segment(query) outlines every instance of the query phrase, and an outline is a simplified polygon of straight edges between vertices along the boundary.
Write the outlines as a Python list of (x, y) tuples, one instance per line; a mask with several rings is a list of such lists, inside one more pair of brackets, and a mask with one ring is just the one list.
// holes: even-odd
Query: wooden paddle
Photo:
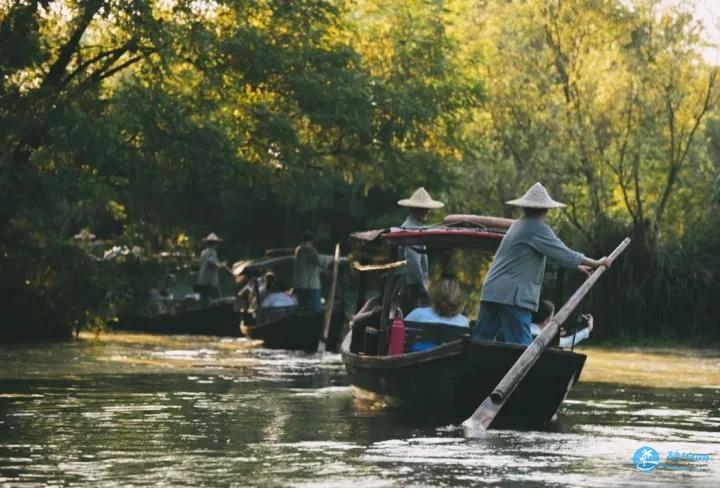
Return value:
[[(488, 428), (516, 387), (539, 358), (543, 351), (556, 335), (560, 327), (573, 311), (607, 268), (601, 265), (589, 276), (583, 284), (545, 327), (540, 334), (526, 349), (492, 392), (469, 418), (462, 423), (466, 435), (472, 436), (484, 431)], [(626, 238), (618, 246), (609, 257), (614, 261), (630, 243), (630, 239)]]
[(333, 267), (331, 284), (328, 297), (326, 304), (323, 327), (323, 332), (319, 342), (317, 351), (323, 353), (326, 349), (326, 345), (329, 335), (334, 305), (340, 258), (340, 243), (336, 244), (333, 262)]

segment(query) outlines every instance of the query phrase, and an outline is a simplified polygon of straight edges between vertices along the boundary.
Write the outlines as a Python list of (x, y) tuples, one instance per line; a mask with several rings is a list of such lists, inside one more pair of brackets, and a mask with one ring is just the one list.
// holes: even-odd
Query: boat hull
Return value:
[(175, 334), (204, 335), (238, 337), (242, 335), (240, 329), (241, 314), (235, 310), (233, 303), (222, 303), (201, 309), (187, 310), (173, 314), (160, 314), (154, 317), (130, 314), (120, 317), (119, 321), (112, 325), (112, 329), (136, 332), (164, 334)]
[[(343, 342), (343, 359), (350, 381), (358, 398), (381, 401), (388, 406), (442, 414), (460, 418), (468, 418), (490, 393), (523, 352), (524, 346), (491, 342), (471, 342), (466, 339), (459, 339), (425, 351), (393, 356), (366, 356), (349, 352), (350, 336)], [(540, 422), (552, 419), (569, 390), (579, 378), (586, 356), (581, 354), (549, 348), (542, 355), (508, 400), (499, 418), (516, 422)]]
[[(267, 320), (254, 325), (242, 324), (241, 329), (245, 336), (263, 341), (263, 346), (267, 348), (297, 350), (309, 352), (316, 352), (322, 332), (325, 310), (298, 310), (284, 316), (271, 320)], [(326, 349), (332, 351), (337, 351), (346, 319), (345, 314), (341, 307), (337, 307), (333, 313)]]

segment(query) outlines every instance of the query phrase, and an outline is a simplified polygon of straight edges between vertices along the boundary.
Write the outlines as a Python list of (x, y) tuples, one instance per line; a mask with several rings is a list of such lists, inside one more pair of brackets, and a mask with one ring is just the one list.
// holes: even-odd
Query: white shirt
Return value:
[[(577, 331), (574, 335), (574, 344), (577, 344), (581, 341), (590, 337), (590, 331), (588, 327), (582, 329)], [(573, 334), (559, 338), (559, 347), (565, 349), (570, 349), (573, 345)], [(531, 333), (534, 339), (540, 334), (542, 330), (537, 324), (533, 323), (531, 325)]]
[(296, 305), (294, 297), (289, 294), (285, 292), (274, 292), (265, 297), (261, 304), (261, 307), (266, 308), (291, 307)]

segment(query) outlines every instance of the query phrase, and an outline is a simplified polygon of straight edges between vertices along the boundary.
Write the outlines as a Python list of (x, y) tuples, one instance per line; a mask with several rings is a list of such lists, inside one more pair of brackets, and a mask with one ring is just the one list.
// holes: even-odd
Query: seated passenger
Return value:
[(274, 282), (276, 278), (273, 271), (269, 270), (264, 273), (263, 277), (259, 280), (258, 289), (258, 296), (261, 304), (271, 291)]
[(297, 305), (297, 302), (294, 296), (290, 293), (286, 291), (287, 289), (285, 285), (278, 279), (273, 280), (268, 289), (268, 293), (261, 304), (261, 308), (271, 308), (292, 307)]
[(422, 307), (412, 310), (405, 318), (406, 321), (414, 322), (439, 323), (464, 327), (469, 327), (469, 322), (468, 318), (461, 314), (463, 303), (462, 296), (459, 284), (456, 279), (444, 278), (431, 287), (430, 294), (431, 307)]
[[(539, 305), (538, 311), (533, 314), (531, 328), (531, 332), (533, 339), (538, 336), (553, 317), (554, 315), (555, 307), (553, 303), (547, 300), (542, 300)], [(573, 345), (578, 343), (583, 340), (589, 338), (591, 332), (593, 328), (593, 317), (589, 314), (580, 315), (586, 322), (588, 326), (582, 329), (577, 331), (573, 334), (567, 334), (563, 328), (560, 332), (559, 347), (565, 349), (570, 349)]]

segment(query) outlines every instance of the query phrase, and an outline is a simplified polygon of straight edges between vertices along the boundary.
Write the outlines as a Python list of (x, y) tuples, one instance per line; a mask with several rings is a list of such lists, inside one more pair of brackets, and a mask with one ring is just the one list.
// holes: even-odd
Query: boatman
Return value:
[(211, 298), (220, 298), (221, 294), (220, 290), (218, 273), (218, 269), (226, 265), (218, 260), (217, 246), (223, 240), (214, 233), (210, 233), (204, 240), (205, 246), (200, 256), (200, 268), (197, 281), (197, 285), (193, 288), (201, 295), (201, 302), (204, 307), (208, 306)]
[(319, 254), (313, 243), (313, 234), (309, 231), (305, 231), (303, 235), (302, 242), (295, 250), (294, 271), (293, 282), (294, 292), (297, 298), (298, 306), (315, 310), (322, 309), (321, 296), (321, 288), (320, 273), (323, 267), (323, 263)]
[[(425, 246), (400, 246), (399, 251), (399, 259), (408, 261), (403, 270), (405, 287), (401, 307), (406, 314), (417, 307), (426, 305), (428, 301), (429, 268), (427, 254)], [(421, 187), (414, 192), (410, 198), (399, 200), (397, 205), (408, 208), (409, 213), (401, 227), (407, 229), (415, 229), (422, 228), (427, 221), (431, 209), (438, 209), (444, 207), (444, 203), (433, 200), (425, 188)]]
[(521, 198), (505, 202), (509, 205), (523, 208), (524, 216), (514, 222), (502, 240), (488, 272), (482, 289), (480, 311), (473, 334), (475, 340), (494, 340), (500, 329), (506, 342), (526, 345), (532, 343), (531, 326), (532, 313), (538, 309), (541, 288), (547, 258), (555, 265), (577, 269), (589, 275), (591, 269), (603, 265), (609, 267), (613, 262), (607, 257), (597, 260), (587, 258), (582, 254), (568, 248), (545, 222), (548, 209), (566, 206), (553, 200), (542, 184), (536, 183)]

